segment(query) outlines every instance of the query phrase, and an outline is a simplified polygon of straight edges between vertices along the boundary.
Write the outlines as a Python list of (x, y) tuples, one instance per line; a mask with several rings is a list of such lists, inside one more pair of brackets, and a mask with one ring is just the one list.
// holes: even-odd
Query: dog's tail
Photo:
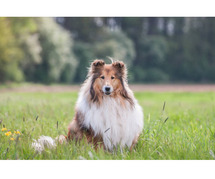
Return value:
[(59, 136), (54, 139), (48, 136), (40, 136), (38, 140), (33, 139), (35, 140), (34, 141), (31, 146), (33, 147), (36, 152), (40, 153), (46, 149), (44, 148), (53, 149), (57, 146), (57, 143), (60, 143), (61, 144), (67, 141), (66, 137), (63, 135), (61, 135)]

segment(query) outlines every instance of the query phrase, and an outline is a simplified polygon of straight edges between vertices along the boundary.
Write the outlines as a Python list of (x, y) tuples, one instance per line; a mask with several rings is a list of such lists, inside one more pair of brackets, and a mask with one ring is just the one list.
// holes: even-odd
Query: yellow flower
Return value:
[(9, 130), (9, 132), (5, 133), (6, 136), (10, 136), (12, 134)]
[(13, 137), (9, 139), (13, 141), (14, 140), (15, 140)]
[(14, 131), (15, 134), (20, 134), (18, 135), (22, 134), (18, 131)]
[(6, 128), (2, 128), (1, 131), (6, 131), (7, 129)]

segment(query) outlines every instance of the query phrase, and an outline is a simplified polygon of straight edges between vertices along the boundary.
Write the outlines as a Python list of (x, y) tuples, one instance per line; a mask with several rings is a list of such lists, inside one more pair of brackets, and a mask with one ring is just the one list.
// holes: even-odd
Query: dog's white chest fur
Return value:
[(142, 109), (134, 98), (134, 105), (132, 109), (128, 101), (125, 102), (125, 106), (122, 106), (117, 98), (113, 98), (109, 96), (105, 96), (103, 99), (102, 104), (98, 105), (93, 103), (89, 104), (89, 102), (80, 94), (77, 104), (77, 108), (84, 116), (83, 125), (88, 128), (92, 128), (96, 135), (101, 135), (103, 139), (105, 147), (110, 150), (112, 150), (114, 146), (118, 145), (122, 147), (128, 146), (129, 148), (132, 144), (133, 140), (141, 133), (143, 126), (143, 114)]

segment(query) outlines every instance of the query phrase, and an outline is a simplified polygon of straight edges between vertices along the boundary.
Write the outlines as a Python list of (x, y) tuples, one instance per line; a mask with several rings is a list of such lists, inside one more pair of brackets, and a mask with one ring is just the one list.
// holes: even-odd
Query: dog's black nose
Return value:
[(105, 91), (109, 92), (110, 91), (110, 87), (105, 87)]

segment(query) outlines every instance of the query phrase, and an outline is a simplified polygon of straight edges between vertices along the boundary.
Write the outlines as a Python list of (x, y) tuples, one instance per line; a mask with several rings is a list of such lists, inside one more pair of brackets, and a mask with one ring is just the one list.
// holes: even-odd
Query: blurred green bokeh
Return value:
[(128, 77), (130, 82), (136, 83), (173, 82), (211, 83), (215, 82), (215, 18), (198, 17), (110, 17), (57, 17), (53, 18), (49, 17), (0, 17), (0, 82), (23, 82), (21, 81), (44, 83), (48, 84), (55, 83), (82, 83), (86, 77), (87, 69), (92, 61), (97, 58), (103, 58), (107, 63), (111, 62), (106, 58), (109, 56), (115, 59), (124, 61), (127, 65), (129, 69)]

